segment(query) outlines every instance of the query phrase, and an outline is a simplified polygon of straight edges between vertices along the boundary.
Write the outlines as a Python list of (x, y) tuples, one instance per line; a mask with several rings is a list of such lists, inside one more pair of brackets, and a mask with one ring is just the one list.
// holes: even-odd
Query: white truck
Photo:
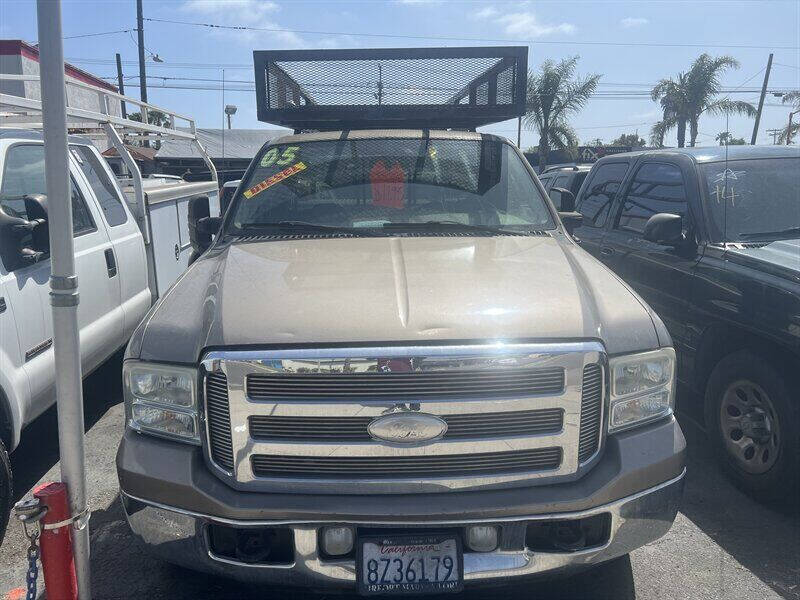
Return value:
[[(90, 373), (123, 346), (156, 299), (170, 287), (191, 261), (189, 211), (205, 216), (219, 214), (218, 187), (215, 168), (195, 136), (194, 122), (190, 118), (78, 82), (67, 82), (98, 92), (100, 111), (68, 106), (68, 128), (109, 138), (130, 171), (130, 178), (118, 181), (97, 148), (84, 136), (69, 136), (72, 218), (80, 303), (78, 309), (83, 374)], [(5, 533), (12, 497), (12, 481), (8, 454), (18, 445), (24, 428), (55, 402), (55, 383), (52, 316), (49, 299), (50, 265), (48, 247), (47, 204), (56, 200), (46, 198), (44, 151), (39, 101), (0, 93), (0, 541)], [(170, 138), (188, 139), (197, 145), (211, 173), (212, 181), (191, 183), (160, 178), (144, 179), (126, 148), (126, 141)], [(113, 98), (135, 104), (144, 116), (144, 123), (108, 114), (109, 99)], [(167, 115), (169, 128), (146, 124), (147, 110), (159, 110)], [(32, 76), (0, 75), (0, 79), (39, 80)], [(189, 128), (175, 129), (176, 118), (188, 121)]]

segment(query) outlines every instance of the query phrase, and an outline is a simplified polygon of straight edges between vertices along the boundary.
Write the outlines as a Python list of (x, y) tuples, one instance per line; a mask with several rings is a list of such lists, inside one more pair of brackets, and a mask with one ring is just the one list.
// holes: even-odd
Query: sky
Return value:
[[(775, 53), (757, 143), (771, 143), (773, 138), (766, 130), (786, 125), (789, 109), (774, 93), (800, 88), (800, 0), (608, 0), (492, 0), (176, 0), (168, 2), (144, 0), (145, 19), (252, 27), (262, 31), (225, 29), (151, 21), (144, 22), (149, 102), (195, 117), (199, 127), (222, 127), (224, 104), (235, 104), (234, 128), (272, 128), (257, 121), (253, 81), (252, 50), (298, 48), (350, 48), (521, 44), (529, 47), (529, 68), (536, 70), (543, 61), (579, 55), (579, 74), (602, 74), (597, 94), (570, 120), (582, 144), (598, 138), (607, 144), (622, 133), (637, 132), (647, 140), (651, 126), (659, 119), (658, 105), (649, 98), (649, 89), (659, 80), (687, 70), (699, 54), (730, 55), (740, 62), (740, 68), (726, 72), (722, 82), (731, 98), (757, 103), (769, 52)], [(68, 61), (99, 76), (116, 79), (115, 53), (121, 53), (127, 94), (139, 96), (136, 36), (136, 27), (136, 0), (62, 1), (65, 57)], [(36, 41), (36, 4), (31, 0), (0, 0), (0, 38)], [(754, 122), (750, 118), (702, 116), (698, 145), (714, 145), (716, 134), (728, 130), (736, 137), (750, 138)], [(495, 124), (481, 129), (516, 140), (516, 121)], [(535, 131), (523, 130), (523, 149), (539, 142)], [(674, 130), (664, 142), (676, 145)], [(223, 77), (227, 80), (224, 98), (219, 85)]]

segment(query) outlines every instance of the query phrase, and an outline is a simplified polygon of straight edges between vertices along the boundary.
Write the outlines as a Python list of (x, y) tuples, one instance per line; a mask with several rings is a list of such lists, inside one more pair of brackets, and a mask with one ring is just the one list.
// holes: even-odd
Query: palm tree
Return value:
[(660, 102), (663, 112), (663, 120), (653, 128), (653, 133), (656, 137), (665, 133), (673, 128), (677, 128), (678, 146), (684, 148), (686, 127), (689, 126), (690, 146), (694, 146), (698, 133), (699, 118), (703, 113), (716, 114), (740, 114), (753, 117), (757, 113), (754, 106), (744, 101), (732, 100), (728, 97), (717, 99), (722, 87), (720, 79), (725, 70), (739, 68), (739, 62), (729, 56), (714, 57), (704, 53), (693, 62), (689, 71), (678, 75), (676, 79), (661, 79), (651, 91), (651, 99)]
[[(800, 132), (800, 90), (796, 90), (783, 95), (782, 100), (784, 104), (791, 104), (792, 113), (790, 113), (789, 123), (783, 127), (778, 137), (778, 143), (782, 145), (791, 143), (793, 136)], [(796, 114), (797, 116), (797, 121), (791, 118)]]
[(658, 147), (663, 147), (663, 139), (667, 131), (677, 127), (678, 147), (684, 147), (685, 141), (686, 126), (689, 119), (688, 99), (686, 91), (687, 85), (687, 74), (679, 73), (676, 80), (670, 79), (661, 79), (651, 91), (651, 99), (660, 103), (663, 113), (663, 119), (651, 129), (651, 143)]
[(530, 73), (528, 77), (527, 113), (524, 119), (527, 128), (534, 128), (539, 134), (539, 166), (541, 170), (548, 164), (549, 150), (554, 149), (567, 149), (576, 147), (578, 143), (577, 136), (568, 123), (569, 116), (579, 111), (586, 103), (594, 91), (601, 76), (596, 74), (581, 78), (574, 75), (579, 57), (575, 56), (556, 62), (548, 60), (542, 64), (540, 74)]

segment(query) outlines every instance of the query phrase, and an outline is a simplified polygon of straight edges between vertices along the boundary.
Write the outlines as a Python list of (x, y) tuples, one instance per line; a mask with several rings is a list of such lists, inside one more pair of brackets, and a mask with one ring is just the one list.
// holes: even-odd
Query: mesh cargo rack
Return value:
[(474, 129), (480, 126), (521, 116), (525, 113), (527, 70), (527, 46), (508, 47), (413, 48), (393, 49), (254, 51), (254, 59), (258, 120), (288, 127), (297, 131), (384, 128)]

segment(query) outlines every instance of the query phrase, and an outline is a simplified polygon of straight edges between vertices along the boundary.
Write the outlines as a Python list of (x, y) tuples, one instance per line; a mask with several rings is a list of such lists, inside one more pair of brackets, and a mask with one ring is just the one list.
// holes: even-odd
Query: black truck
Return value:
[[(678, 379), (704, 396), (703, 416), (709, 435), (727, 472), (742, 488), (760, 497), (797, 495), (800, 457), (800, 399), (797, 388), (800, 377), (800, 148), (789, 146), (744, 146), (643, 151), (610, 156), (597, 161), (574, 201), (584, 220), (573, 232), (580, 245), (628, 282), (662, 318), (672, 336), (678, 357)], [(686, 413), (700, 413), (700, 407), (685, 406)]]

